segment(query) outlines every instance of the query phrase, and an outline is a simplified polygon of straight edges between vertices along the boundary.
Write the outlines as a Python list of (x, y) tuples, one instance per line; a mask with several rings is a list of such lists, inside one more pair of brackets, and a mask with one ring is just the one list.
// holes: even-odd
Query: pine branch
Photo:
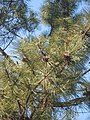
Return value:
[[(78, 75), (78, 77), (73, 77), (77, 80), (81, 78), (89, 72), (90, 72), (90, 67), (89, 69), (83, 72), (82, 74)], [(80, 82), (79, 80), (78, 84)]]
[(5, 51), (0, 47), (0, 51), (5, 58), (9, 60), (12, 64), (15, 64), (13, 61)]
[(9, 58), (9, 57), (5, 51), (0, 47), (0, 51), (5, 58)]
[(50, 102), (52, 103), (48, 105), (50, 106), (57, 107), (66, 107), (75, 106), (82, 103), (82, 102), (86, 102), (90, 100), (89, 99), (88, 97), (82, 97), (80, 98), (72, 99), (72, 100), (65, 102)]
[(80, 78), (89, 72), (90, 72), (90, 68), (84, 72), (79, 76)]

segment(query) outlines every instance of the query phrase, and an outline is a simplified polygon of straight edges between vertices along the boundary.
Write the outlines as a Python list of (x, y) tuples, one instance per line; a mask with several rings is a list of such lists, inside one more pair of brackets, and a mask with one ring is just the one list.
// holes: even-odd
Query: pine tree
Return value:
[[(42, 35), (36, 38), (32, 37), (32, 40), (24, 39), (20, 42), (20, 47), (18, 48), (18, 52), (20, 56), (20, 60), (21, 60), (20, 64), (15, 64), (6, 53), (2, 49), (0, 50), (4, 58), (0, 65), (0, 80), (1, 78), (0, 85), (0, 118), (3, 120), (7, 119), (8, 120), (58, 120), (62, 118), (66, 120), (71, 119), (78, 113), (78, 109), (83, 110), (86, 106), (87, 112), (90, 104), (90, 89), (89, 91), (90, 84), (84, 77), (90, 70), (85, 68), (85, 63), (87, 60), (90, 49), (89, 46), (90, 46), (89, 39), (90, 39), (89, 34), (90, 30), (89, 19), (89, 12), (82, 15), (77, 15), (73, 16), (74, 11), (77, 7), (77, 2), (81, 2), (74, 0), (47, 0), (42, 8), (42, 21), (47, 24), (51, 25), (51, 31), (45, 36)], [(87, 20), (84, 24), (84, 17)]]
[(0, 49), (4, 50), (8, 48), (8, 47), (14, 40), (15, 39), (23, 39), (22, 35), (23, 36), (26, 37), (23, 35), (25, 35), (24, 33), (28, 32), (28, 34), (31, 34), (35, 28), (36, 28), (38, 24), (38, 20), (36, 18), (36, 14), (30, 9), (28, 5), (28, 1), (26, 0), (27, 1), (21, 0), (8, 0), (10, 1), (5, 0), (7, 1), (2, 1), (0, 5), (1, 5), (0, 8), (0, 46), (2, 46), (2, 48), (0, 48)]

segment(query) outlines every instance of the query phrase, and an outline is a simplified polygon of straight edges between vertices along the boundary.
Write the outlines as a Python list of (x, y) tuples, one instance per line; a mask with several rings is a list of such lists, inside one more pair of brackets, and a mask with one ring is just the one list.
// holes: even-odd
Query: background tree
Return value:
[[(16, 0), (14, 1), (11, 0), (7, 1), (2, 1), (0, 4), (1, 5), (0, 8), (0, 49), (3, 49), (1, 50), (0, 50), (2, 53), (2, 50), (6, 50), (9, 46), (10, 44), (15, 42), (19, 39), (20, 40), (32, 33), (35, 28), (36, 28), (38, 24), (38, 20), (36, 18), (36, 14), (30, 9), (28, 5), (30, 2), (26, 0), (27, 1), (21, 0)], [(22, 37), (23, 36), (25, 37)], [(15, 47), (15, 44), (14, 45)]]
[[(18, 52), (21, 60), (20, 64), (15, 64), (5, 52), (1, 48), (1, 51), (4, 56), (3, 60), (0, 64), (0, 79), (1, 77), (0, 86), (0, 116), (2, 120), (8, 119), (6, 120), (55, 120), (64, 119), (66, 120), (71, 119), (78, 113), (78, 108), (83, 110), (86, 106), (87, 112), (90, 104), (90, 89), (89, 91), (90, 84), (84, 77), (90, 70), (85, 68), (85, 63), (87, 60), (90, 49), (89, 48), (90, 45), (89, 40), (89, 32), (90, 28), (89, 21), (89, 11), (83, 14), (73, 16), (73, 13), (76, 7), (78, 1), (74, 1), (66, 0), (63, 3), (63, 0), (52, 0), (54, 1), (47, 0), (42, 8), (42, 20), (46, 23), (50, 24), (52, 29), (48, 35), (48, 37), (42, 35), (36, 38), (32, 38), (32, 40), (24, 39), (20, 42), (20, 47), (18, 48)], [(85, 22), (83, 21), (85, 18)], [(16, 33), (16, 31), (14, 35), (18, 33)]]

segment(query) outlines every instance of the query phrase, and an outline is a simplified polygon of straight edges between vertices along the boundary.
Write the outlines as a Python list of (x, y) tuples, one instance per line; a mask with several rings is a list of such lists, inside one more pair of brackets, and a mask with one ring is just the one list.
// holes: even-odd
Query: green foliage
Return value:
[(13, 1), (9, 2), (11, 1), (5, 2), (3, 0), (2, 6), (0, 10), (0, 45), (4, 44), (5, 42), (4, 49), (7, 48), (8, 44), (9, 44), (14, 40), (12, 39), (19, 38), (21, 39), (24, 38), (19, 35), (22, 30), (23, 32), (21, 33), (25, 32), (23, 33), (27, 32), (32, 33), (37, 26), (38, 24), (38, 19), (36, 17), (36, 13), (33, 12), (28, 6), (24, 0), (20, 1), (22, 0), (15, 0), (17, 1)]
[(46, 4), (44, 6), (43, 4), (42, 10), (42, 14), (41, 14), (43, 21), (53, 26), (57, 25), (54, 23), (56, 20), (62, 18), (60, 19), (65, 18), (72, 16), (73, 13), (76, 7), (77, 7), (76, 4), (78, 1), (74, 0), (56, 0), (50, 1), (52, 0), (46, 0)]
[[(43, 12), (47, 12), (45, 17), (51, 24), (55, 25), (51, 35), (47, 37), (42, 35), (36, 38), (29, 39), (23, 39), (20, 43), (20, 47), (18, 48), (18, 52), (20, 59), (19, 63), (15, 64), (11, 59), (5, 52), (4, 50), (0, 49), (0, 51), (4, 57), (0, 65), (0, 119), (5, 120), (5, 119), (10, 120), (57, 120), (64, 118), (67, 120), (72, 119), (73, 120), (73, 116), (75, 117), (79, 107), (83, 110), (86, 105), (88, 110), (90, 98), (90, 93), (88, 96), (87, 93), (86, 88), (88, 88), (90, 83), (86, 81), (83, 77), (90, 71), (90, 69), (86, 70), (85, 63), (88, 57), (89, 48), (90, 44), (88, 41), (90, 36), (88, 36), (90, 27), (89, 22), (89, 17), (87, 17), (87, 22), (83, 24), (83, 17), (76, 21), (72, 16), (64, 16), (63, 10), (63, 6), (58, 6), (58, 1), (51, 2), (50, 0), (48, 5), (47, 1), (43, 8)], [(26, 8), (24, 9), (17, 7), (15, 14), (15, 21), (17, 17), (20, 21), (20, 25), (23, 18), (26, 13)], [(64, 1), (63, 5), (69, 3), (69, 7), (70, 15), (76, 6), (72, 6), (71, 2), (67, 0), (66, 2)], [(35, 22), (35, 24), (37, 23), (33, 16), (33, 11), (30, 20)], [(13, 3), (12, 10), (15, 6), (16, 9), (16, 3)], [(25, 29), (24, 23), (22, 21), (22, 25)], [(88, 15), (86, 13), (85, 16), (89, 16), (89, 12)], [(52, 11), (54, 15), (51, 14), (49, 15)], [(10, 12), (10, 15), (14, 16)], [(77, 1), (72, 1), (72, 3), (75, 2)], [(59, 12), (60, 8), (62, 11)], [(82, 19), (82, 23), (78, 24), (80, 23)], [(86, 96), (83, 95), (86, 94)], [(16, 14), (19, 13), (21, 14)]]

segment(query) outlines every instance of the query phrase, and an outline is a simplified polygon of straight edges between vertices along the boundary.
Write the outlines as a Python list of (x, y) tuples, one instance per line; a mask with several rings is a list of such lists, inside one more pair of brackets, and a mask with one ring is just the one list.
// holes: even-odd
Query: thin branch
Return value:
[(3, 50), (6, 50), (12, 42), (14, 40), (11, 40), (8, 44)]
[(55, 26), (51, 25), (51, 29), (49, 34), (48, 35), (49, 38), (52, 34), (54, 27)]
[(32, 61), (28, 59), (27, 55), (23, 52), (24, 57), (23, 57), (22, 61), (27, 63), (27, 64), (30, 68), (34, 76), (35, 74), (34, 67)]
[(9, 79), (10, 80), (11, 80), (10, 76), (5, 64), (4, 65), (5, 71), (7, 75), (7, 76)]
[[(90, 25), (85, 32), (84, 30), (84, 32), (82, 38), (83, 39), (84, 39), (90, 29)], [(82, 30), (82, 32), (83, 32), (83, 31)]]
[(75, 106), (82, 103), (82, 102), (86, 102), (90, 100), (89, 99), (88, 97), (80, 97), (82, 98), (78, 98), (70, 100), (66, 102), (53, 102), (49, 103), (49, 106), (58, 107), (66, 107)]
[[(11, 30), (8, 28), (6, 28), (9, 32), (18, 37), (22, 39), (24, 38), (18, 35), (18, 34), (13, 31), (14, 29), (13, 27)], [(4, 27), (5, 27), (5, 26), (4, 25)]]
[(4, 57), (14, 64), (15, 64), (13, 61), (5, 51), (0, 47), (0, 51)]
[(23, 111), (22, 106), (19, 100), (17, 100), (18, 105), (20, 114), (22, 114)]
[[(32, 93), (32, 91), (30, 91), (26, 99), (25, 106), (23, 109), (22, 113), (21, 111), (22, 114), (20, 116), (20, 120), (22, 120), (24, 118), (25, 110), (26, 112), (28, 101), (29, 103), (30, 96)], [(30, 118), (33, 118), (32, 117), (33, 115), (36, 110), (36, 108), (32, 113)], [(19, 107), (19, 109), (22, 110), (19, 102), (17, 100)], [(30, 119), (30, 120), (31, 120), (32, 119)]]
[(85, 113), (87, 114), (88, 113), (90, 114), (90, 111), (86, 111), (88, 112), (76, 112), (74, 113), (80, 113), (78, 114), (82, 113), (80, 114)]
[(52, 69), (46, 74), (48, 75), (45, 75), (43, 79), (42, 79), (36, 83), (35, 82), (36, 86), (34, 88), (35, 90), (38, 86), (39, 85), (50, 75), (48, 74), (52, 74), (50, 73), (54, 70)]
[[(32, 119), (34, 115), (38, 110), (40, 108), (42, 110), (41, 113), (42, 115), (45, 110), (47, 102), (47, 97), (49, 96), (45, 95), (47, 96), (43, 97), (37, 106), (38, 107), (33, 108), (35, 109), (33, 110), (29, 120), (33, 120)], [(44, 107), (44, 108), (43, 109), (43, 107)]]
[(5, 58), (9, 58), (9, 57), (5, 51), (0, 47), (0, 51)]
[[(43, 79), (42, 79), (36, 83), (34, 84), (38, 84), (34, 87), (36, 88), (39, 87), (37, 86), (41, 84), (40, 83), (46, 79), (52, 72), (57, 66), (54, 67), (45, 75)], [(62, 73), (65, 68), (66, 64), (65, 63), (59, 73), (60, 75)]]
[(32, 92), (31, 90), (27, 98), (25, 103), (26, 105), (27, 106), (30, 96)]
[(24, 38), (20, 36), (14, 32), (11, 32), (11, 33), (20, 38), (22, 39)]
[[(90, 72), (90, 68), (82, 73), (80, 74), (80, 73), (79, 74), (76, 74), (76, 76), (73, 77), (68, 77), (66, 79), (74, 79), (77, 80), (83, 77), (84, 75), (86, 75), (87, 73)], [(76, 76), (78, 76), (76, 77)], [(76, 81), (75, 82), (76, 82)]]
[(36, 108), (34, 108), (33, 112), (32, 112), (30, 117), (29, 120), (33, 120), (32, 119), (36, 111)]
[(90, 68), (84, 72), (82, 74), (81, 73), (79, 77), (81, 78), (83, 76), (89, 72), (90, 72)]

